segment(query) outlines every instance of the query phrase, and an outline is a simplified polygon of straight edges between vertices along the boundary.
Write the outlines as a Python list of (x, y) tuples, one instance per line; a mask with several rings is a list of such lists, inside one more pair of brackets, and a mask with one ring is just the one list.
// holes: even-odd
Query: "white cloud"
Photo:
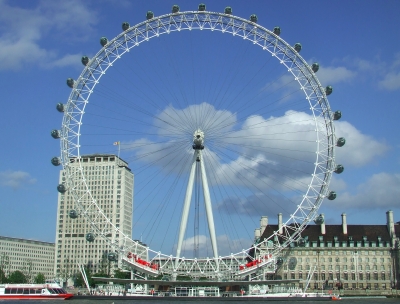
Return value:
[(379, 86), (384, 89), (386, 89), (392, 91), (399, 89), (400, 89), (400, 72), (391, 72), (386, 75), (385, 75), (383, 80), (379, 81)]
[(384, 173), (373, 174), (365, 183), (359, 185), (355, 193), (347, 192), (338, 195), (334, 205), (338, 209), (357, 209), (362, 208), (363, 210), (384, 209), (397, 208), (400, 195), (400, 174), (391, 174), (382, 172)]
[[(92, 26), (95, 24), (97, 19), (95, 11), (89, 9), (85, 3), (77, 0), (57, 2), (45, 1), (40, 2), (35, 8), (28, 9), (9, 5), (4, 1), (0, 1), (0, 38), (2, 42), (2, 46), (0, 49), (0, 59), (2, 63), (0, 69), (7, 70), (13, 70), (22, 68), (27, 64), (43, 66), (64, 66), (70, 64), (74, 64), (67, 55), (59, 57), (58, 52), (54, 45), (49, 49), (45, 47), (46, 37), (50, 34), (59, 38), (70, 37), (66, 41), (80, 39), (86, 39), (90, 34)], [(80, 36), (70, 34), (77, 32), (82, 33)]]
[(316, 74), (320, 82), (323, 86), (331, 85), (342, 82), (346, 82), (354, 78), (357, 74), (356, 72), (352, 71), (347, 68), (342, 66), (338, 67), (327, 67), (321, 66), (319, 70)]
[[(192, 142), (194, 130), (199, 126), (205, 133), (205, 148), (203, 152), (208, 180), (210, 188), (216, 189), (213, 201), (217, 209), (227, 213), (236, 212), (250, 216), (260, 214), (272, 216), (280, 212), (288, 213), (294, 209), (310, 184), (316, 158), (316, 139), (315, 126), (311, 115), (303, 112), (288, 111), (282, 116), (265, 118), (259, 115), (248, 116), (242, 123), (236, 122), (236, 115), (228, 111), (218, 110), (205, 103), (178, 110), (170, 107), (159, 113), (155, 121), (155, 137), (139, 139), (129, 144), (135, 159), (144, 163), (143, 168), (150, 164), (167, 175), (188, 177), (193, 156)], [(337, 136), (346, 138), (345, 146), (337, 149), (336, 161), (346, 166), (364, 166), (385, 153), (388, 147), (369, 136), (363, 134), (347, 121), (335, 122)], [(208, 113), (207, 117), (196, 124), (191, 117), (195, 117), (199, 112)], [(345, 188), (345, 184), (336, 181), (339, 190)], [(219, 132), (218, 126), (223, 126), (226, 132)]]
[(19, 188), (27, 184), (34, 184), (36, 181), (36, 179), (32, 178), (29, 173), (22, 171), (2, 171), (4, 172), (0, 172), (0, 184), (1, 186), (10, 187), (15, 188), (13, 189)]
[(379, 142), (373, 138), (367, 135), (363, 134), (351, 124), (345, 121), (337, 121), (335, 124), (335, 132), (337, 137), (343, 137), (346, 139), (346, 143), (343, 147), (335, 149), (337, 155), (336, 160), (344, 165), (361, 166), (366, 165), (372, 161), (378, 156), (382, 155), (388, 150), (388, 146), (386, 144)]
[[(247, 239), (232, 239), (228, 236), (224, 234), (216, 237), (217, 238), (218, 256), (226, 256), (232, 253), (236, 253), (240, 252), (244, 249), (249, 249), (252, 245), (251, 240)], [(213, 257), (213, 252), (210, 239), (208, 236), (203, 235), (199, 235), (198, 238), (199, 249), (198, 254), (199, 257)], [(183, 241), (181, 257), (192, 258), (194, 253), (195, 237), (189, 237)]]

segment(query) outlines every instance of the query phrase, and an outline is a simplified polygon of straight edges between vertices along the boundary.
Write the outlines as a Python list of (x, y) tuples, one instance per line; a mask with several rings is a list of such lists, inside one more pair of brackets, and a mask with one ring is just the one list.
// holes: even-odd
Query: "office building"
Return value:
[[(72, 279), (79, 271), (78, 265), (85, 265), (91, 273), (112, 273), (117, 266), (115, 262), (110, 263), (106, 257), (110, 250), (107, 241), (100, 237), (96, 237), (92, 242), (87, 241), (87, 234), (93, 232), (88, 221), (79, 213), (79, 209), (75, 205), (72, 195), (68, 191), (58, 194), (58, 200), (55, 261), (54, 266), (54, 273), (62, 282), (69, 281), (68, 285), (72, 283)], [(115, 155), (102, 154), (84, 155), (79, 159), (70, 159), (71, 170), (77, 169), (81, 166), (89, 189), (93, 198), (110, 221), (126, 235), (131, 238), (132, 232), (133, 192), (134, 176), (125, 161)], [(113, 229), (108, 232), (108, 237), (114, 242), (122, 239), (122, 234)], [(66, 176), (64, 170), (61, 170), (59, 184), (65, 183)], [(71, 209), (78, 213), (76, 218), (71, 218), (70, 213)]]
[(51, 280), (54, 276), (53, 272), (54, 266), (54, 259), (55, 247), (54, 243), (51, 243), (33, 240), (23, 239), (10, 237), (0, 236), (0, 267), (4, 272), (5, 276), (8, 277), (13, 272), (17, 270), (21, 271), (26, 277), (29, 283), (33, 281), (36, 275), (40, 273), (44, 275), (46, 279)]

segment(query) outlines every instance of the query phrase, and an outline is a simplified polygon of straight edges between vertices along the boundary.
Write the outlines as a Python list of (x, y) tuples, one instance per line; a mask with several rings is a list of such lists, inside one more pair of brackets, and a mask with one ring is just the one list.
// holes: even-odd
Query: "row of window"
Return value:
[[(390, 276), (384, 272), (380, 273), (377, 272), (373, 273), (357, 273), (359, 274), (353, 273), (322, 273), (320, 274), (314, 273), (312, 280), (318, 281), (319, 280), (334, 280), (334, 279), (339, 281), (343, 280), (347, 281), (366, 280), (374, 280), (376, 281), (389, 279)], [(284, 279), (307, 279), (307, 273), (298, 272), (300, 273), (292, 273), (288, 274), (286, 273), (283, 275)]]
[(295, 251), (290, 251), (289, 255), (321, 255), (319, 256), (326, 255), (350, 255), (352, 256), (357, 255), (355, 256), (364, 255), (390, 255), (390, 251), (389, 250), (385, 251), (381, 250), (360, 250), (356, 251), (348, 250), (342, 250), (326, 251), (322, 250), (318, 251), (312, 250), (293, 250)]
[[(328, 262), (332, 262), (334, 261), (338, 263), (341, 262), (348, 262), (348, 260), (350, 260), (350, 262), (363, 262), (363, 260), (366, 262), (370, 262), (370, 261), (375, 263), (379, 261), (379, 262), (383, 263), (385, 262), (385, 258), (368, 258), (370, 257), (363, 258), (359, 257), (358, 259), (353, 258), (349, 258), (349, 259), (347, 257), (341, 258), (338, 257), (333, 259), (334, 258), (326, 258), (323, 257), (319, 258), (320, 263), (321, 262), (325, 262), (327, 260)], [(316, 258), (305, 258), (305, 262), (310, 262), (317, 263), (318, 259)], [(301, 263), (303, 260), (303, 258), (298, 256), (297, 261)], [(390, 258), (386, 258), (387, 262), (391, 262), (391, 260)]]
[[(365, 269), (366, 270), (378, 270), (378, 265), (368, 265), (358, 265), (358, 270), (362, 271), (364, 267)], [(348, 265), (336, 265), (335, 268), (336, 271), (344, 270), (348, 270)], [(297, 265), (295, 268), (291, 269), (291, 267), (287, 265), (286, 264), (284, 270), (289, 270), (287, 269), (293, 270), (295, 269), (299, 270), (303, 270), (303, 265)], [(326, 268), (326, 265), (320, 265), (320, 270), (333, 270), (333, 265), (328, 265)], [(385, 270), (385, 267), (390, 268), (390, 266), (380, 265), (379, 266), (380, 270)], [(310, 265), (305, 265), (304, 270), (310, 270)], [(350, 270), (355, 270), (355, 265), (350, 265)]]

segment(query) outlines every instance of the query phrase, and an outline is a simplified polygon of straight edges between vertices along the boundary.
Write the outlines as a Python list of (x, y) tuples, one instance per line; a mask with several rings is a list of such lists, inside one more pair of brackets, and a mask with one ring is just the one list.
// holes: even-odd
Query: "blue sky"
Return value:
[[(335, 124), (337, 137), (346, 137), (347, 143), (337, 154), (337, 161), (345, 166), (344, 174), (335, 175), (330, 188), (338, 193), (337, 200), (324, 202), (320, 210), (325, 214), (327, 224), (338, 224), (341, 220), (340, 213), (347, 212), (349, 224), (386, 224), (385, 211), (394, 210), (395, 221), (400, 221), (400, 152), (399, 120), (400, 64), (399, 20), (397, 15), (400, 5), (399, 1), (352, 1), (348, 2), (318, 1), (221, 1), (207, 3), (207, 10), (222, 12), (225, 6), (232, 6), (234, 14), (247, 19), (252, 14), (257, 14), (259, 24), (269, 29), (279, 25), (282, 30), (281, 37), (290, 44), (301, 42), (303, 47), (301, 54), (307, 62), (319, 62), (321, 68), (317, 75), (324, 86), (330, 84), (335, 88), (329, 100), (333, 110), (342, 110), (343, 118)], [(133, 25), (144, 20), (146, 11), (151, 10), (157, 15), (169, 13), (173, 2), (162, 1), (0, 1), (0, 35), (2, 43), (0, 49), (0, 74), (3, 109), (0, 113), (2, 152), (0, 163), (0, 235), (54, 242), (56, 221), (58, 169), (50, 164), (50, 158), (59, 155), (59, 142), (50, 137), (50, 130), (60, 128), (62, 115), (55, 110), (56, 103), (67, 101), (70, 91), (65, 82), (68, 77), (78, 78), (83, 67), (80, 61), (82, 55), (92, 56), (100, 49), (99, 38), (104, 35), (110, 39), (121, 33), (121, 23), (126, 21)], [(210, 67), (222, 61), (231, 65), (240, 59), (248, 65), (243, 67), (242, 74), (255, 72), (261, 51), (249, 48), (252, 55), (242, 59), (235, 50), (247, 53), (248, 44), (211, 37), (212, 45), (204, 44), (206, 36), (191, 38), (186, 33), (181, 36), (163, 38), (151, 45), (138, 48), (137, 56), (126, 60), (127, 67), (130, 60), (148, 72), (147, 78), (155, 81), (146, 90), (159, 82), (168, 88), (168, 76), (173, 73), (174, 67), (163, 64), (173, 52), (175, 66), (205, 67), (193, 61), (198, 51)], [(136, 85), (142, 88), (146, 83), (138, 72), (127, 70), (121, 58), (104, 87), (115, 93), (131, 73)], [(145, 138), (106, 135), (110, 146), (100, 151), (84, 150), (88, 152), (117, 152), (111, 143), (120, 139), (125, 147), (135, 149), (135, 145)], [(262, 71), (256, 76), (257, 84), (267, 86), (274, 78), (285, 79), (281, 71), (274, 74)], [(199, 105), (207, 100), (208, 94), (201, 86), (204, 74), (198, 73), (198, 86), (192, 88), (199, 93), (192, 103)], [(134, 236), (139, 239), (146, 221), (155, 221), (142, 214), (134, 231)], [(196, 9), (200, 1), (183, 1), (179, 4), (182, 11)], [(251, 234), (258, 225), (260, 214), (245, 222)], [(231, 78), (232, 84), (229, 94), (238, 93), (240, 78)], [(96, 143), (97, 135), (90, 136), (96, 128), (87, 127), (86, 140)], [(199, 47), (190, 56), (183, 47), (197, 42)], [(280, 208), (271, 208), (269, 216), (271, 222), (276, 222), (276, 212)], [(131, 161), (133, 171), (146, 167), (146, 159), (141, 166)], [(151, 109), (157, 117), (165, 115), (167, 106), (159, 111)], [(236, 208), (247, 209), (241, 202), (229, 201)], [(237, 111), (239, 107), (217, 108), (213, 110)], [(155, 100), (160, 97), (155, 90), (147, 96)], [(110, 97), (106, 94), (98, 97), (103, 103)], [(120, 154), (129, 160), (132, 155), (128, 151)], [(214, 70), (215, 84), (222, 80)], [(233, 66), (224, 73), (236, 73)], [(173, 105), (178, 110), (185, 111), (184, 107)], [(136, 178), (139, 186), (141, 175), (137, 173)], [(191, 86), (183, 80), (182, 86)], [(142, 192), (151, 192), (143, 186)], [(147, 152), (139, 149), (135, 154)], [(151, 168), (146, 174), (151, 177)], [(217, 88), (209, 87), (216, 92)]]

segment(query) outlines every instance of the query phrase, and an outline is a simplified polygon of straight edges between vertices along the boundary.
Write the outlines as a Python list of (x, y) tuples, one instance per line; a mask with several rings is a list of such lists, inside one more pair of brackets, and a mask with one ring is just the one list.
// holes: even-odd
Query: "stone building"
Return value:
[[(393, 212), (389, 210), (386, 214), (387, 221), (386, 225), (348, 225), (345, 212), (342, 216), (342, 225), (329, 225), (325, 223), (318, 225), (308, 225), (302, 233), (302, 237), (305, 241), (304, 246), (293, 243), (287, 248), (282, 251), (284, 263), (279, 266), (275, 274), (268, 277), (272, 279), (299, 279), (298, 287), (302, 288), (306, 286), (308, 276), (311, 276), (308, 289), (335, 289), (339, 288), (350, 289), (387, 289), (399, 287), (399, 248), (400, 222), (394, 223), (393, 218)], [(261, 239), (272, 234), (280, 229), (281, 215), (278, 215), (278, 225), (268, 225), (268, 217), (262, 217), (260, 229), (256, 229), (256, 236), (261, 234)]]

